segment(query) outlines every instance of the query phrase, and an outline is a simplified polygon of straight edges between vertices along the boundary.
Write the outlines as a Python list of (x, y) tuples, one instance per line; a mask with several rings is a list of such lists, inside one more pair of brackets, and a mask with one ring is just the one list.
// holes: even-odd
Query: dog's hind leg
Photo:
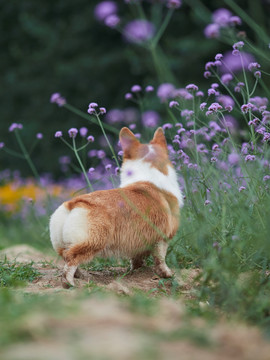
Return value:
[(70, 248), (64, 251), (63, 255), (65, 262), (64, 270), (62, 278), (62, 285), (64, 288), (68, 288), (71, 286), (75, 286), (74, 278), (81, 278), (81, 273), (77, 267), (82, 263), (88, 262), (92, 260), (96, 254), (103, 250), (104, 246), (101, 243), (97, 246), (90, 242), (83, 243), (74, 245)]
[(170, 270), (165, 261), (168, 245), (164, 240), (159, 240), (161, 241), (157, 242), (154, 248), (153, 252), (153, 256), (155, 265), (154, 269), (155, 271), (160, 277), (165, 278), (169, 278), (173, 276), (173, 272)]

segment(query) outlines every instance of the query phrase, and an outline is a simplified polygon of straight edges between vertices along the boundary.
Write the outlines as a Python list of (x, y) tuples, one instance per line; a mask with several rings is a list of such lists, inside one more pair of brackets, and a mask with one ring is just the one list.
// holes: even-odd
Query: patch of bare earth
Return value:
[[(120, 268), (108, 268), (102, 271), (83, 271), (86, 279), (77, 281), (77, 290), (64, 290), (61, 285), (62, 265), (56, 258), (50, 258), (45, 261), (36, 258), (34, 266), (41, 272), (42, 276), (23, 290), (29, 293), (50, 293), (54, 296), (59, 296), (59, 300), (76, 304), (76, 310), (68, 312), (64, 315), (58, 316), (39, 313), (35, 312), (27, 318), (25, 325), (28, 332), (32, 335), (31, 340), (15, 344), (0, 351), (0, 360), (47, 360), (100, 359), (135, 360), (139, 359), (224, 360), (269, 360), (270, 345), (262, 336), (259, 329), (242, 324), (220, 321), (212, 325), (199, 318), (191, 318), (186, 315), (185, 304), (192, 295), (194, 280), (199, 273), (197, 269), (181, 271), (175, 276), (180, 287), (180, 296), (176, 299), (168, 296), (172, 287), (172, 281), (161, 282), (151, 268), (143, 268), (131, 273), (126, 273), (126, 269)], [(161, 288), (166, 296), (159, 298), (154, 312), (140, 311), (132, 305), (132, 294), (137, 289), (150, 294), (162, 294)], [(108, 289), (107, 295), (97, 297), (91, 295), (91, 288), (93, 284)], [(81, 290), (87, 283), (90, 289), (89, 296), (80, 297)], [(131, 296), (119, 297), (114, 293), (121, 293)]]

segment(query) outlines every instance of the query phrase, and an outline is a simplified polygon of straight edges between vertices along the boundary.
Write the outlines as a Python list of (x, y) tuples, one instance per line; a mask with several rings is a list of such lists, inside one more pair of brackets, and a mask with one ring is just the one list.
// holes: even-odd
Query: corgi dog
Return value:
[(64, 203), (56, 209), (50, 220), (50, 236), (53, 248), (65, 261), (62, 283), (63, 287), (67, 288), (74, 285), (74, 277), (82, 277), (78, 267), (82, 263), (91, 261), (95, 256), (109, 256), (128, 257), (131, 261), (131, 270), (137, 269), (143, 265), (144, 258), (152, 254), (154, 261), (154, 270), (161, 278), (170, 278), (173, 274), (166, 264), (165, 259), (169, 240), (175, 235), (179, 226), (180, 208), (183, 204), (183, 197), (177, 181), (177, 176), (172, 164), (169, 159), (166, 140), (162, 128), (158, 128), (149, 144), (142, 144), (128, 128), (124, 127), (120, 132), (119, 138), (123, 151), (123, 162), (120, 174), (121, 183), (119, 188), (108, 190), (102, 190), (78, 196)]

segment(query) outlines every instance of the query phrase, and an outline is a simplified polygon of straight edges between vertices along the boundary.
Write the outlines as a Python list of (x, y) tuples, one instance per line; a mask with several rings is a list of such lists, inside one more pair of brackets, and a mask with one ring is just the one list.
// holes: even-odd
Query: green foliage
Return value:
[(20, 264), (15, 262), (11, 263), (6, 261), (0, 261), (0, 287), (12, 287), (21, 286), (25, 284), (25, 282), (31, 282), (38, 278), (41, 274), (40, 275), (39, 271), (34, 268), (32, 263), (28, 264)]

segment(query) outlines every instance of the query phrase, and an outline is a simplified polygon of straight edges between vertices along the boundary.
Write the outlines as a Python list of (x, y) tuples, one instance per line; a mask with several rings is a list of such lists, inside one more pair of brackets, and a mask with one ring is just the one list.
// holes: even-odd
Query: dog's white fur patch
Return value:
[(86, 208), (77, 207), (72, 209), (69, 214), (64, 224), (63, 229), (63, 237), (65, 245), (69, 245), (68, 246), (84, 242), (89, 238), (90, 230), (88, 219), (89, 212)]
[(162, 190), (168, 191), (173, 194), (177, 199), (180, 207), (184, 206), (183, 205), (183, 196), (178, 184), (177, 177), (175, 170), (170, 166), (168, 166), (168, 175), (165, 175), (156, 168), (152, 167), (150, 162), (146, 162), (141, 159), (135, 160), (126, 160), (122, 166), (121, 171), (120, 177), (121, 183), (120, 188), (130, 185), (139, 181), (145, 181), (149, 182), (153, 184)]
[(50, 219), (50, 225), (49, 223), (50, 232), (50, 236), (53, 248), (57, 251), (58, 248), (62, 248), (64, 247), (63, 236), (63, 227), (69, 213), (68, 209), (63, 205), (60, 205), (52, 215)]
[(60, 205), (51, 217), (50, 222), (50, 235), (52, 244), (54, 249), (56, 250), (60, 248), (66, 248), (72, 245), (82, 242), (87, 241), (89, 234), (90, 229), (87, 217), (87, 210), (83, 208), (77, 207), (70, 211), (63, 205)]

